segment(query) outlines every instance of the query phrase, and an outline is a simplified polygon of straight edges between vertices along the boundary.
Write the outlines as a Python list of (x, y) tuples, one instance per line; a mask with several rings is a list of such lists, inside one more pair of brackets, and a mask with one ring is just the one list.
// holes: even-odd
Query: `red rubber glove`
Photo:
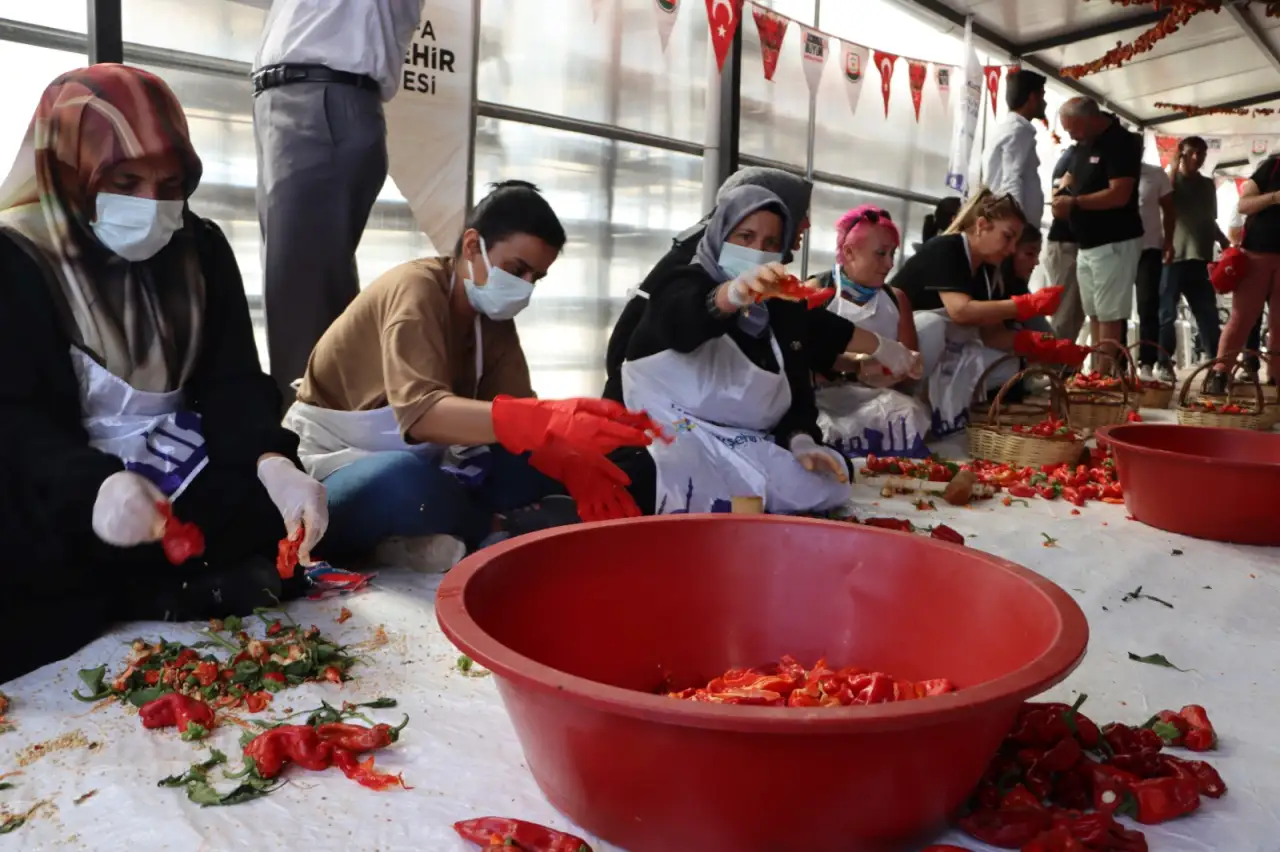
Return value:
[(1030, 330), (1023, 330), (1015, 334), (1013, 352), (1030, 360), (1048, 364), (1058, 364), (1076, 367), (1081, 366), (1089, 353), (1088, 349), (1068, 340), (1056, 338), (1049, 334)]
[(1061, 301), (1064, 288), (1060, 286), (1050, 286), (1031, 294), (1017, 295), (1011, 298), (1017, 309), (1017, 320), (1025, 321), (1035, 316), (1050, 316), (1057, 311)]
[(566, 443), (567, 449), (604, 455), (622, 446), (648, 446), (653, 440), (649, 433), (660, 434), (660, 428), (643, 412), (631, 412), (619, 403), (610, 400), (581, 398), (564, 400), (517, 399), (507, 396), (497, 396), (492, 403), (492, 423), (498, 442), (506, 449), (517, 454), (538, 450), (558, 442)]
[(548, 476), (564, 484), (575, 503), (579, 517), (586, 522), (600, 521), (641, 516), (641, 511), (625, 487), (632, 482), (623, 471), (603, 456), (576, 453), (560, 445), (555, 445), (535, 452), (530, 455), (531, 466)]

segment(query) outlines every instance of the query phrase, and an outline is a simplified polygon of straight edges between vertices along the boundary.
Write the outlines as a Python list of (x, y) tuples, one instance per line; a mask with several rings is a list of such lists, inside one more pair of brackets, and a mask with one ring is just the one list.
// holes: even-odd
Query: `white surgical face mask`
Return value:
[(511, 320), (529, 304), (534, 288), (533, 284), (503, 269), (492, 266), (489, 261), (485, 241), (481, 236), (480, 246), (487, 273), (486, 283), (482, 286), (475, 283), (473, 265), (468, 261), (472, 275), (464, 280), (464, 287), (470, 303), (476, 311), (494, 320)]
[(768, 263), (781, 262), (782, 254), (775, 252), (765, 252), (726, 242), (722, 247), (718, 260), (718, 264), (724, 272), (735, 278), (739, 278)]
[(92, 228), (98, 240), (115, 254), (131, 262), (146, 261), (165, 247), (183, 224), (182, 217), (185, 202), (180, 200), (161, 200), (99, 192), (96, 198), (96, 215)]

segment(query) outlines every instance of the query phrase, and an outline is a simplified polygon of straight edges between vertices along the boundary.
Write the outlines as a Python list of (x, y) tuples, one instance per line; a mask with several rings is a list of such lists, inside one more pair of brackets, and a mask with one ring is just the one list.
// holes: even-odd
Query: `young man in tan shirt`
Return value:
[[(473, 549), (491, 537), (495, 518), (568, 489), (583, 519), (639, 515), (623, 488), (627, 478), (602, 455), (617, 447), (647, 445), (652, 423), (617, 404), (601, 400), (537, 401), (534, 397), (527, 363), (513, 321), (559, 254), (567, 237), (553, 210), (531, 184), (515, 181), (499, 184), (473, 211), (453, 257), (410, 261), (387, 272), (364, 290), (322, 337), (312, 354), (285, 424), (300, 436), (299, 456), (308, 471), (327, 485), (331, 519), (324, 550), (325, 557), (359, 555), (389, 538), (456, 537)], [(568, 512), (525, 513), (525, 527), (576, 520), (571, 507)]]

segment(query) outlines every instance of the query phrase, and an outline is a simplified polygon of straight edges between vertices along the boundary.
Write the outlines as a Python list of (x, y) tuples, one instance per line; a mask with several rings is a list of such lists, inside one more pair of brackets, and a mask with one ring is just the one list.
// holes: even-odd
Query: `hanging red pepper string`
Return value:
[(173, 513), (172, 505), (166, 501), (156, 502), (156, 507), (165, 520), (162, 542), (162, 546), (167, 559), (172, 565), (182, 565), (191, 559), (199, 557), (204, 553), (205, 545), (203, 534), (197, 525), (179, 520)]

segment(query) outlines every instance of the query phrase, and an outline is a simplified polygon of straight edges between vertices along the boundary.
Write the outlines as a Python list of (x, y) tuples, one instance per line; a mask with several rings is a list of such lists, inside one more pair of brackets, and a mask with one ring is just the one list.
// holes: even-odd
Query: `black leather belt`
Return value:
[(380, 93), (380, 86), (374, 79), (366, 75), (334, 70), (322, 65), (300, 64), (277, 64), (263, 67), (252, 74), (253, 91), (255, 95), (272, 88), (302, 82), (334, 83), (353, 86), (371, 92)]

